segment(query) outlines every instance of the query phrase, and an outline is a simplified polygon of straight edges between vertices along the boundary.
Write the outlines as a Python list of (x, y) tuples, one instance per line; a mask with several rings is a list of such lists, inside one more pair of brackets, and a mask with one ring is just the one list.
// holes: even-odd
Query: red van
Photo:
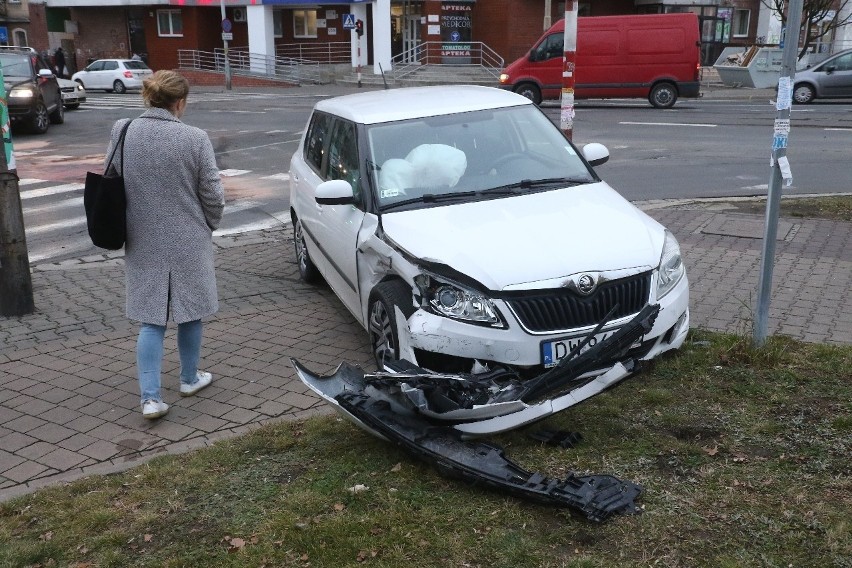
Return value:
[[(647, 98), (655, 108), (671, 108), (679, 97), (694, 98), (699, 96), (700, 47), (698, 19), (694, 13), (673, 14), (578, 17), (575, 83), (575, 98)], [(500, 77), (501, 87), (525, 95), (537, 104), (544, 99), (558, 99), (561, 95), (564, 30), (564, 20), (559, 20), (539, 39), (529, 53), (506, 67)]]

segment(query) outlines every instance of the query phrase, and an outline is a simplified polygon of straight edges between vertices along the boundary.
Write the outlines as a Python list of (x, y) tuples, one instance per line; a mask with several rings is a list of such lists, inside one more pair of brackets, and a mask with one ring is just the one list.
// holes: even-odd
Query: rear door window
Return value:
[(306, 162), (324, 179), (324, 157), (327, 151), (326, 148), (332, 120), (332, 116), (322, 113), (315, 113), (312, 119), (305, 139), (304, 154)]

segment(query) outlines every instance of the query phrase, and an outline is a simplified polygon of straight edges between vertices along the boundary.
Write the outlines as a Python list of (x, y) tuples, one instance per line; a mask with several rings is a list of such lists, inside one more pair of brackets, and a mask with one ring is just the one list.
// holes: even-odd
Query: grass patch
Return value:
[[(808, 218), (817, 218), (838, 221), (852, 222), (852, 196), (821, 196), (819, 197), (806, 197), (782, 198), (780, 206), (780, 216), (785, 217)], [(734, 201), (727, 203), (738, 211), (746, 213), (765, 214), (766, 208), (766, 198), (750, 201)]]
[[(852, 461), (852, 348), (805, 344), (774, 336), (762, 349), (752, 348), (745, 337), (695, 331), (680, 352), (663, 358), (623, 384), (532, 428), (580, 430), (584, 441), (571, 451), (542, 446), (519, 431), (492, 438), (521, 466), (558, 478), (570, 472), (610, 473), (643, 484), (643, 514), (597, 525), (560, 509), (538, 505), (446, 479), (393, 446), (333, 417), (264, 427), (248, 435), (189, 454), (159, 458), (130, 471), (48, 488), (0, 505), (0, 567), (249, 566), (303, 567), (378, 566), (458, 567), (747, 566), (852, 566)], [(358, 493), (347, 490), (360, 483), (370, 488)]]

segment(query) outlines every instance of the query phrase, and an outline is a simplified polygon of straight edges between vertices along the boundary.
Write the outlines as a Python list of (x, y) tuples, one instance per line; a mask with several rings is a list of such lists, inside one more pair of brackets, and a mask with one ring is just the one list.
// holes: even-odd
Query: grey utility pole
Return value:
[(783, 180), (789, 185), (793, 182), (787, 155), (793, 88), (802, 18), (803, 0), (789, 0), (788, 6), (782, 57), (782, 67), (779, 80), (773, 135), (771, 170), (768, 192), (763, 245), (753, 335), (753, 343), (760, 348), (765, 344), (767, 336), (767, 325), (772, 283), (779, 211)]
[(220, 0), (220, 9), (222, 21), (223, 46), (224, 56), (224, 64), (225, 86), (226, 90), (232, 90), (232, 77), (229, 59), (228, 39), (224, 39), (231, 34), (231, 22), (226, 18), (225, 5), (225, 0)]

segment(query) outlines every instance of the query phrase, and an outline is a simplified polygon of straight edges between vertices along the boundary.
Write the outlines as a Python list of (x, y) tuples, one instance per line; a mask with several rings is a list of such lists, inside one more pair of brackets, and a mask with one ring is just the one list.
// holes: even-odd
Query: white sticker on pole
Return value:
[(776, 136), (785, 135), (789, 134), (790, 130), (790, 119), (775, 119), (774, 124), (774, 133)]
[(569, 0), (566, 4), (565, 22), (564, 27), (564, 51), (576, 52), (577, 46), (577, 13), (576, 2)]
[(791, 187), (793, 179), (792, 176), (789, 162), (787, 156), (778, 157), (778, 165), (780, 169), (782, 178), (784, 180), (787, 187)]
[(778, 95), (776, 103), (776, 110), (783, 110), (790, 109), (792, 105), (792, 82), (790, 77), (780, 77), (778, 85)]

